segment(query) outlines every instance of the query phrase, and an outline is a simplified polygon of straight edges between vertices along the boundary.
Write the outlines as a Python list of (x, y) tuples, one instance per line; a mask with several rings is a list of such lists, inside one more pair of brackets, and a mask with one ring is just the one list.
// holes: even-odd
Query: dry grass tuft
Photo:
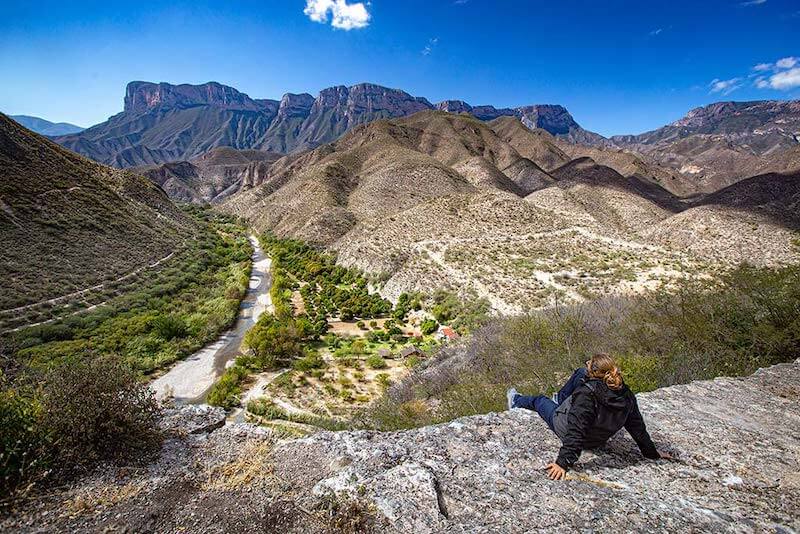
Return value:
[(239, 489), (267, 479), (274, 478), (274, 468), (271, 459), (273, 441), (268, 441), (248, 445), (240, 451), (233, 460), (214, 467), (210, 472), (206, 481), (202, 486), (202, 491), (209, 491), (218, 490), (223, 491)]
[(132, 481), (120, 486), (112, 484), (95, 488), (84, 490), (64, 503), (65, 515), (72, 517), (85, 513), (90, 513), (97, 509), (112, 506), (118, 504), (135, 497), (141, 493), (148, 485), (145, 481)]

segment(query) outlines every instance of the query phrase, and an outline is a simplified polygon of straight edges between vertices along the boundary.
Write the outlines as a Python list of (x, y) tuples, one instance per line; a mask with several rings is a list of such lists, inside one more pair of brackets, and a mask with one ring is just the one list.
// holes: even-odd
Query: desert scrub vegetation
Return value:
[(283, 409), (267, 398), (258, 398), (247, 403), (247, 412), (257, 418), (268, 420), (286, 421), (303, 424), (329, 430), (342, 430), (347, 428), (347, 423), (339, 419), (308, 413), (290, 413)]
[(195, 207), (185, 208), (202, 230), (198, 238), (191, 242), (180, 256), (180, 265), (173, 264), (142, 279), (135, 287), (109, 299), (105, 304), (94, 309), (77, 313), (49, 323), (23, 329), (11, 335), (18, 359), (36, 367), (44, 368), (79, 354), (92, 356), (110, 355), (123, 359), (140, 372), (148, 373), (165, 366), (194, 352), (215, 338), (233, 323), (248, 285), (252, 250), (243, 227), (232, 218)]
[(467, 347), (442, 350), (433, 363), (418, 369), (370, 409), (362, 424), (379, 429), (400, 429), (447, 421), (462, 416), (505, 409), (504, 391), (513, 385), (526, 394), (551, 393), (594, 352), (608, 352), (620, 361), (625, 381), (636, 392), (702, 379), (750, 374), (758, 368), (800, 358), (800, 265), (771, 269), (742, 265), (712, 280), (684, 280), (671, 290), (664, 289), (635, 297), (610, 297), (586, 303), (552, 308), (517, 317), (494, 319), (474, 333)]
[(462, 299), (456, 293), (440, 289), (434, 292), (431, 298), (432, 302), (431, 311), (438, 323), (449, 324), (460, 333), (465, 334), (474, 330), (486, 322), (489, 316), (490, 305), (487, 299), (474, 297)]
[(140, 381), (136, 371), (118, 359), (107, 357), (88, 359), (77, 357), (65, 361), (45, 372), (25, 367), (0, 371), (0, 491), (5, 495), (18, 497), (35, 490), (37, 484), (47, 481), (48, 485), (66, 479), (83, 469), (91, 468), (100, 462), (131, 463), (158, 449), (161, 439), (157, 424), (160, 409), (150, 389)]

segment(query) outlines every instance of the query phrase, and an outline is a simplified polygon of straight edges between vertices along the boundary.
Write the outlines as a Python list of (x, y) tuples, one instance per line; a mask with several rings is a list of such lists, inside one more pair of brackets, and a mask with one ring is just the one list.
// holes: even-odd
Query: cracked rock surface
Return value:
[[(393, 532), (466, 532), (589, 531), (610, 529), (645, 532), (705, 531), (728, 532), (791, 532), (800, 530), (800, 387), (800, 361), (760, 370), (748, 378), (722, 378), (666, 388), (639, 396), (641, 409), (657, 447), (676, 456), (671, 462), (643, 460), (632, 440), (622, 431), (602, 450), (584, 453), (566, 482), (551, 482), (544, 476), (544, 466), (555, 458), (560, 443), (535, 413), (522, 410), (462, 418), (451, 423), (401, 432), (322, 432), (301, 440), (276, 440), (268, 430), (242, 424), (219, 425), (220, 414), (212, 408), (179, 408), (168, 413), (162, 426), (170, 432), (159, 457), (145, 467), (102, 470), (75, 483), (72, 487), (28, 504), (0, 522), (0, 531), (43, 532), (311, 532), (375, 530)], [(330, 503), (359, 503), (361, 522), (343, 522), (345, 507)]]
[(567, 482), (551, 482), (543, 475), (544, 466), (556, 457), (559, 443), (536, 414), (525, 410), (463, 418), (447, 424), (398, 433), (348, 432), (319, 434), (303, 440), (278, 445), (275, 452), (276, 468), (281, 477), (302, 485), (312, 496), (331, 492), (365, 496), (389, 520), (394, 531), (502, 531), (606, 529), (657, 531), (692, 529), (723, 531), (800, 529), (800, 386), (793, 377), (800, 369), (800, 362), (760, 370), (754, 376), (741, 379), (723, 378), (667, 388), (638, 397), (653, 438), (661, 450), (672, 452), (676, 460), (655, 462), (643, 459), (632, 440), (622, 431), (602, 450), (584, 453)]

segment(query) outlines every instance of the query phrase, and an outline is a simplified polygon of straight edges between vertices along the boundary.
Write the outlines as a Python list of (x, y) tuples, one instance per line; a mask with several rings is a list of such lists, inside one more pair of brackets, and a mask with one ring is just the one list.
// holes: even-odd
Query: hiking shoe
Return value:
[(508, 389), (507, 392), (507, 402), (508, 410), (510, 410), (514, 408), (514, 404), (515, 400), (518, 395), (518, 393), (516, 389), (512, 387), (512, 388)]

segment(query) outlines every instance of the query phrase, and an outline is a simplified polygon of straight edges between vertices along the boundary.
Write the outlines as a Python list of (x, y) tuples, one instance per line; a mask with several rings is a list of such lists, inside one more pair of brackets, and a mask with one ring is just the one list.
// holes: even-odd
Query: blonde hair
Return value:
[(619, 369), (613, 358), (607, 354), (599, 353), (592, 356), (590, 360), (588, 373), (591, 378), (601, 379), (610, 389), (617, 390), (621, 389), (623, 384), (623, 379)]

